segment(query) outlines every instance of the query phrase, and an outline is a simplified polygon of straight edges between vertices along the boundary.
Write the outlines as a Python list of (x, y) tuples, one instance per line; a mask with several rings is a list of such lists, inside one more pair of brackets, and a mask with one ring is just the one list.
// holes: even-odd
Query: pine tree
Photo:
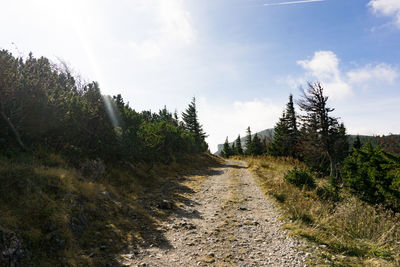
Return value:
[(254, 155), (261, 155), (263, 152), (264, 148), (260, 138), (259, 138), (257, 133), (256, 133), (253, 138), (251, 148), (252, 146), (251, 154)]
[(262, 144), (263, 150), (262, 154), (266, 154), (267, 153), (268, 145), (268, 138), (269, 137), (265, 136), (262, 141)]
[(272, 141), (269, 145), (268, 149), (268, 153), (274, 156), (288, 156), (289, 152), (288, 145), (289, 131), (285, 113), (284, 112), (282, 116), (279, 120), (274, 129), (274, 136)]
[(312, 84), (310, 82), (307, 92), (304, 92), (303, 98), (299, 102), (299, 106), (307, 115), (302, 116), (303, 126), (303, 139), (303, 149), (305, 148), (312, 157), (308, 159), (309, 163), (315, 160), (319, 160), (323, 167), (325, 159), (328, 159), (328, 163), (330, 171), (330, 176), (336, 178), (338, 177), (337, 167), (340, 159), (335, 150), (335, 145), (339, 140), (344, 142), (345, 137), (341, 137), (344, 128), (344, 125), (339, 125), (337, 118), (330, 116), (330, 114), (334, 109), (327, 107), (327, 103), (328, 97), (323, 95), (323, 88), (319, 82)]
[(296, 157), (298, 153), (296, 147), (299, 137), (299, 133), (297, 125), (296, 115), (293, 102), (293, 97), (291, 94), (289, 97), (289, 101), (287, 104), (286, 109), (279, 121), (276, 125), (274, 129), (274, 136), (273, 140), (270, 144), (268, 149), (270, 154), (274, 156), (285, 156)]
[(178, 126), (179, 124), (179, 120), (177, 110), (175, 110), (173, 116), (173, 122), (175, 126)]
[(235, 142), (236, 144), (236, 151), (238, 155), (243, 155), (243, 153), (244, 153), (242, 148), (240, 135), (238, 135), (238, 137)]
[(288, 135), (287, 146), (288, 151), (287, 152), (287, 156), (296, 157), (297, 155), (296, 147), (298, 140), (299, 136), (299, 132), (297, 126), (297, 120), (294, 106), (293, 101), (293, 96), (294, 95), (290, 94), (286, 109), (286, 119)]
[[(350, 150), (350, 146), (348, 141), (348, 137), (346, 131), (346, 129), (343, 123), (341, 123), (338, 128), (336, 133), (335, 134), (336, 136), (334, 142), (334, 157), (336, 161), (338, 166), (338, 170), (336, 171), (339, 171), (341, 164), (349, 154)], [(340, 178), (338, 174), (336, 174), (334, 178), (336, 179), (334, 185), (337, 185), (339, 181), (338, 179)]]
[(233, 142), (231, 146), (231, 155), (236, 155), (237, 154), (237, 150), (235, 146), (235, 142)]
[(357, 135), (355, 140), (353, 144), (353, 151), (359, 150), (362, 146), (362, 141), (361, 143), (360, 137), (361, 136)]
[(232, 150), (229, 144), (228, 137), (226, 137), (226, 138), (222, 152), (222, 156), (226, 158), (229, 158), (232, 154)]
[(251, 155), (252, 153), (252, 142), (251, 131), (250, 126), (246, 129), (247, 135), (245, 145), (245, 154), (247, 155)]
[(188, 131), (193, 134), (196, 143), (199, 150), (200, 151), (206, 151), (208, 147), (206, 143), (205, 144), (205, 139), (206, 135), (202, 128), (202, 125), (199, 123), (197, 114), (196, 101), (194, 97), (193, 98), (191, 102), (185, 112), (182, 113), (182, 117), (184, 124), (184, 128)]

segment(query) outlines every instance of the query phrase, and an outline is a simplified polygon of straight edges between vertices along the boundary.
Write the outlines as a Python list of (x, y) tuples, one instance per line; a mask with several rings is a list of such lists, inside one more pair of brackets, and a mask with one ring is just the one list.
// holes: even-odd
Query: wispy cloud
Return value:
[(285, 5), (300, 4), (316, 2), (323, 2), (327, 0), (301, 0), (299, 1), (289, 1), (285, 2), (271, 3), (267, 3), (263, 5), (265, 6), (274, 6)]
[(394, 21), (394, 23), (399, 29), (400, 27), (400, 1), (396, 0), (371, 0), (368, 4), (368, 6), (372, 8), (373, 12), (376, 14), (381, 14), (385, 16), (389, 16), (393, 17)]

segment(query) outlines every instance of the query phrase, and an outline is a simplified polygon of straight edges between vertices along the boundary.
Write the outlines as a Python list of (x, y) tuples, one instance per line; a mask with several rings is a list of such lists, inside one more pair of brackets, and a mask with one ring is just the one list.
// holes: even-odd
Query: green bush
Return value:
[(292, 170), (288, 171), (285, 175), (285, 180), (290, 183), (300, 188), (304, 186), (310, 189), (316, 188), (315, 187), (315, 181), (311, 174), (308, 171), (300, 169), (295, 168)]
[(355, 195), (363, 200), (373, 204), (382, 204), (394, 210), (399, 211), (400, 209), (400, 158), (386, 153), (378, 147), (373, 148), (371, 144), (368, 143), (355, 152), (345, 160), (342, 170), (343, 181), (346, 187)]
[[(99, 158), (107, 163), (129, 162), (155, 162), (170, 163), (176, 158), (185, 155), (207, 151), (208, 146), (205, 140), (206, 136), (198, 120), (195, 99), (189, 104), (188, 109), (182, 113), (182, 120), (179, 120), (177, 112), (172, 113), (165, 107), (157, 113), (149, 111), (137, 112), (124, 101), (121, 95), (111, 96), (102, 95), (98, 82), (82, 84), (78, 83), (68, 70), (62, 70), (45, 58), (35, 58), (31, 53), (27, 59), (13, 57), (11, 53), (5, 50), (0, 50), (0, 96), (1, 102), (0, 111), (8, 120), (0, 118), (0, 155), (8, 157), (18, 156), (22, 152), (37, 153), (37, 157), (47, 166), (51, 167), (64, 166), (64, 161), (75, 167), (79, 167), (82, 160)], [(66, 159), (59, 159), (52, 156), (48, 157), (47, 152), (59, 153)]]

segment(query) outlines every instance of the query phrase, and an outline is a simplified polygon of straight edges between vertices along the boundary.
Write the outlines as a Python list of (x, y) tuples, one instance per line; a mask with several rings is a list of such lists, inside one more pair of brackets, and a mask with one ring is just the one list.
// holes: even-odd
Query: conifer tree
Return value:
[(245, 154), (248, 155), (252, 154), (252, 143), (251, 130), (249, 125), (246, 131), (247, 135), (245, 145)]
[(238, 137), (235, 142), (236, 144), (236, 151), (238, 155), (243, 155), (243, 150), (242, 148), (240, 135), (238, 135)]
[(205, 144), (205, 139), (206, 135), (202, 128), (198, 120), (196, 104), (196, 100), (194, 96), (191, 102), (185, 112), (182, 113), (182, 119), (184, 123), (184, 128), (188, 131), (193, 134), (194, 138), (199, 150), (202, 151), (206, 151), (208, 147), (206, 143)]
[(310, 82), (307, 92), (304, 92), (303, 98), (299, 102), (299, 106), (306, 114), (302, 116), (303, 126), (303, 149), (307, 151), (311, 158), (308, 158), (309, 163), (315, 163), (311, 161), (318, 160), (322, 165), (327, 158), (330, 171), (330, 176), (334, 178), (338, 177), (337, 167), (340, 160), (340, 156), (336, 152), (335, 146), (338, 140), (345, 142), (346, 137), (345, 136), (344, 125), (339, 125), (337, 118), (330, 116), (330, 114), (334, 109), (327, 107), (327, 103), (328, 97), (324, 95), (323, 88), (319, 82), (312, 84)]
[(276, 125), (274, 129), (274, 137), (272, 141), (269, 146), (269, 154), (276, 156), (285, 156), (296, 157), (297, 155), (296, 147), (299, 137), (299, 132), (297, 126), (296, 114), (293, 103), (293, 97), (291, 94), (289, 97), (289, 101), (287, 104), (286, 109), (279, 121)]
[(360, 139), (360, 137), (361, 136), (357, 135), (355, 140), (353, 144), (353, 151), (358, 150), (362, 147), (362, 143)]
[(27, 59), (15, 58), (7, 50), (0, 50), (0, 154), (20, 149), (30, 153), (39, 148), (44, 151), (48, 149), (64, 155), (72, 165), (79, 164), (80, 159), (87, 159), (100, 158), (105, 161), (116, 162), (142, 161), (151, 163), (158, 162), (167, 163), (181, 155), (208, 150), (204, 139), (205, 135), (198, 121), (194, 98), (186, 113), (185, 120), (181, 125), (178, 119), (178, 114), (173, 114), (165, 107), (157, 113), (149, 111), (137, 112), (126, 104), (121, 95), (111, 96), (102, 95), (98, 82), (82, 83), (72, 75), (67, 66), (58, 66), (51, 64), (47, 58), (35, 58), (31, 53)]
[(226, 158), (229, 158), (232, 154), (232, 150), (229, 144), (228, 137), (226, 137), (226, 138), (222, 152), (222, 156)]
[(288, 154), (289, 149), (287, 144), (288, 144), (289, 131), (286, 118), (286, 114), (284, 112), (282, 116), (279, 120), (274, 129), (274, 136), (272, 141), (269, 145), (268, 149), (268, 153), (274, 156), (287, 156)]
[[(334, 144), (334, 157), (337, 163), (338, 168), (337, 173), (340, 169), (342, 163), (349, 154), (350, 150), (350, 146), (348, 141), (348, 137), (346, 132), (346, 128), (342, 122), (336, 130)], [(339, 181), (339, 175), (335, 174), (335, 178), (336, 180), (334, 185), (337, 185), (337, 183), (342, 181)]]
[(252, 150), (251, 149), (250, 154), (255, 155), (261, 155), (263, 152), (264, 148), (260, 138), (259, 139), (257, 132), (253, 137), (251, 146)]
[(296, 145), (298, 141), (299, 136), (299, 132), (297, 126), (297, 122), (295, 110), (293, 102), (293, 96), (294, 95), (290, 94), (286, 109), (286, 120), (288, 133), (287, 148), (288, 148), (287, 155), (292, 157), (296, 157), (297, 156)]
[(177, 110), (175, 110), (173, 116), (173, 122), (175, 126), (178, 126), (179, 124), (179, 120)]
[(265, 135), (262, 141), (262, 150), (263, 148), (262, 154), (266, 154), (267, 153), (268, 145), (268, 137), (266, 136)]

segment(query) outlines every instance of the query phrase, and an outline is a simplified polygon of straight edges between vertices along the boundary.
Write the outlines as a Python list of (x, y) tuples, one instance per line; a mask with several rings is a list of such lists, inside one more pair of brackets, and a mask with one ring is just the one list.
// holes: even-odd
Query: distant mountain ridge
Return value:
[[(363, 145), (369, 140), (374, 147), (378, 145), (386, 152), (397, 155), (400, 155), (400, 134), (391, 134), (389, 135), (378, 136), (358, 135), (362, 143)], [(274, 133), (274, 129), (270, 128), (256, 133), (262, 139), (267, 138), (267, 144), (273, 139)], [(357, 135), (348, 135), (348, 140), (351, 147), (357, 136)], [(214, 154), (220, 156), (223, 149), (224, 144), (218, 144), (218, 150)], [(243, 136), (241, 139), (242, 147), (245, 148), (245, 143), (247, 136)], [(236, 139), (229, 143), (230, 147), (234, 143)], [(253, 138), (255, 134), (252, 134), (252, 138)]]

